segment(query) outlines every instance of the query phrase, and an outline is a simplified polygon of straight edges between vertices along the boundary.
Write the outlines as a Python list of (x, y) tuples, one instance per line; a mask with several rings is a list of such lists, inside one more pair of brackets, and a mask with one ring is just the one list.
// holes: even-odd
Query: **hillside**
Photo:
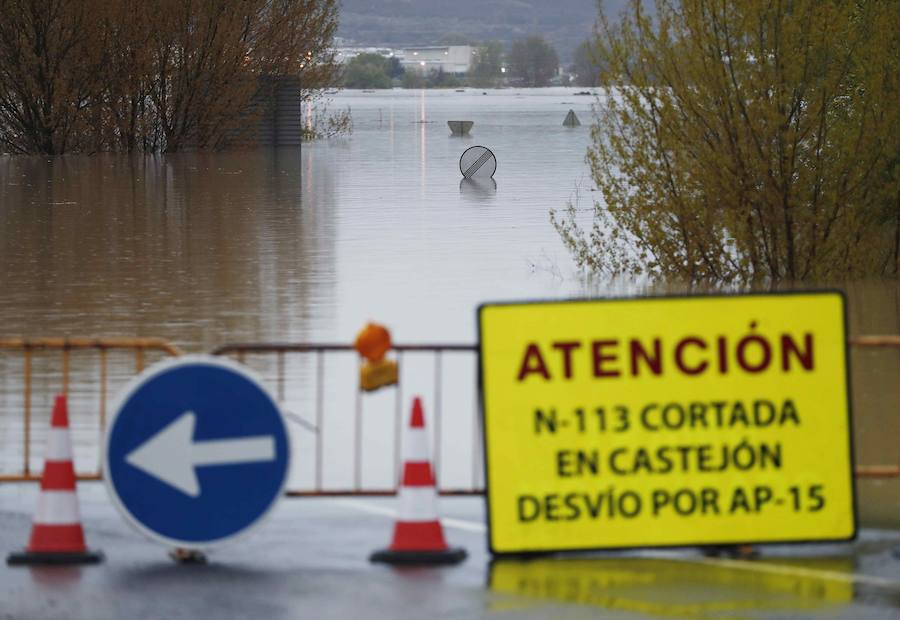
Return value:
[[(557, 50), (563, 63), (569, 62), (575, 47), (590, 34), (597, 15), (597, 3), (592, 0), (343, 0), (339, 36), (358, 45), (388, 45), (392, 46), (436, 44), (449, 35), (460, 35), (474, 41), (497, 39), (509, 45), (512, 40), (532, 34), (543, 34)], [(616, 13), (626, 0), (603, 0), (606, 11)]]

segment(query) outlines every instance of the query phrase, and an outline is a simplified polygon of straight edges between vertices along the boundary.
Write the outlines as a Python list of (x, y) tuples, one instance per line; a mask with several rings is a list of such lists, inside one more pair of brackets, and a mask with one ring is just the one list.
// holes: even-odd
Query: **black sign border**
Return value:
[[(499, 558), (508, 557), (536, 557), (562, 553), (585, 553), (592, 552), (690, 548), (711, 548), (749, 544), (758, 545), (805, 545), (853, 541), (857, 538), (859, 526), (856, 477), (854, 471), (856, 461), (853, 423), (851, 374), (849, 348), (848, 300), (844, 289), (820, 289), (741, 292), (737, 293), (672, 294), (520, 300), (496, 302), (483, 302), (477, 306), (476, 317), (478, 340), (477, 348), (479, 416), (482, 438), (485, 512), (487, 548), (490, 554)], [(841, 299), (844, 333), (845, 380), (850, 469), (852, 532), (846, 537), (787, 540), (739, 540), (710, 543), (688, 543), (636, 546), (615, 546), (503, 551), (494, 550), (492, 538), (493, 525), (489, 491), (490, 483), (484, 381), (482, 323), (482, 313), (486, 308), (502, 306), (556, 305), (591, 302), (679, 299), (696, 299), (752, 297), (805, 296), (836, 295)]]

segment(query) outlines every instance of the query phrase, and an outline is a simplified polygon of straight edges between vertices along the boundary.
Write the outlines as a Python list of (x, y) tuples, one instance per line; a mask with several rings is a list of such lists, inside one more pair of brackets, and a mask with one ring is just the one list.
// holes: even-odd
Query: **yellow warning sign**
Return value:
[(480, 351), (490, 549), (495, 553), (657, 546), (843, 540), (856, 536), (844, 300), (838, 292), (729, 295), (485, 305), (479, 309)]

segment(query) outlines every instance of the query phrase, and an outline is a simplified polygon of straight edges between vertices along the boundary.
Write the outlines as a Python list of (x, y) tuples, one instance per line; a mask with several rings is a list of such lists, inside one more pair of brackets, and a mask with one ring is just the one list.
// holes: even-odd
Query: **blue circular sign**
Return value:
[(223, 542), (242, 533), (262, 519), (280, 498), (287, 480), (289, 460), (289, 437), (280, 411), (272, 396), (251, 372), (235, 363), (212, 356), (186, 356), (159, 363), (133, 379), (123, 390), (113, 411), (106, 437), (104, 456), (105, 481), (113, 501), (129, 521), (148, 536), (167, 544), (196, 548)]

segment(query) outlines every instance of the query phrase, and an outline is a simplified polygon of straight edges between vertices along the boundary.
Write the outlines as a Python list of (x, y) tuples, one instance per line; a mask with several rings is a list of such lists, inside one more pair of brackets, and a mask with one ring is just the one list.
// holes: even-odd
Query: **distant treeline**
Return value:
[[(558, 77), (559, 58), (555, 49), (541, 35), (534, 35), (514, 41), (508, 52), (500, 41), (488, 41), (474, 46), (472, 62), (467, 75), (457, 76), (437, 69), (429, 71), (406, 70), (396, 57), (385, 57), (378, 54), (361, 54), (348, 62), (341, 73), (339, 85), (350, 88), (391, 88), (397, 86), (408, 88), (452, 88), (460, 86), (494, 87), (506, 84), (533, 87), (547, 86), (555, 83), (568, 83), (567, 79), (563, 82)], [(575, 63), (569, 68), (577, 84), (584, 86), (596, 86), (599, 82), (599, 70), (593, 58), (589, 41), (585, 41), (577, 50)], [(463, 38), (452, 41), (446, 44), (472, 44)]]
[(223, 145), (240, 121), (257, 112), (252, 104), (276, 76), (299, 76), (306, 94), (333, 81), (335, 69), (330, 49), (337, 24), (338, 8), (336, 0), (219, 0), (212, 2), (181, 0), (0, 0), (0, 152), (50, 155), (71, 152), (125, 151), (174, 151)]
[[(508, 50), (514, 41), (530, 34), (540, 33), (557, 51), (566, 66), (571, 59), (574, 48), (589, 35), (597, 15), (598, 2), (591, 0), (470, 0), (376, 0), (341, 0), (341, 22), (338, 36), (363, 44), (396, 47), (404, 45), (447, 45), (447, 39), (465, 38), (471, 41), (499, 40)], [(600, 0), (604, 9), (611, 16), (619, 13), (626, 0)], [(648, 10), (652, 11), (654, 2), (644, 2)]]

